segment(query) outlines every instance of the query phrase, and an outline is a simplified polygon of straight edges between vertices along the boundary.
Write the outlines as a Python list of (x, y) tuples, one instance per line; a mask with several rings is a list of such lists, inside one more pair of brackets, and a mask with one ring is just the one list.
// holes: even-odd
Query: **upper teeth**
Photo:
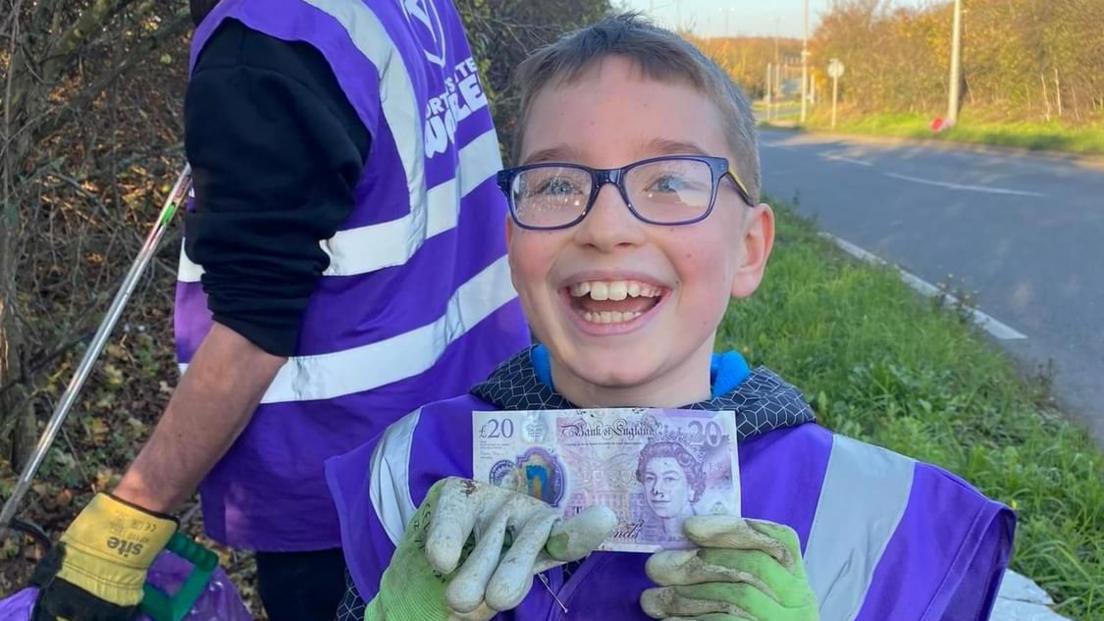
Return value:
[(629, 280), (620, 280), (616, 281), (588, 281), (575, 284), (570, 287), (570, 294), (574, 297), (582, 297), (587, 295), (594, 300), (623, 300), (627, 297), (656, 297), (660, 295), (662, 289), (645, 283)]

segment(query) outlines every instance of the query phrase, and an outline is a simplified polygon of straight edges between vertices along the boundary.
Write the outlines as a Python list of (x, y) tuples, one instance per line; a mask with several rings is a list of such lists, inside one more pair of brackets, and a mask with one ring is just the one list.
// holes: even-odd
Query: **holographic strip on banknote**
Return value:
[(687, 516), (706, 514), (739, 515), (741, 505), (735, 420), (733, 412), (632, 408), (473, 412), (473, 472), (476, 480), (523, 491), (563, 509), (567, 517), (595, 504), (605, 505), (617, 513), (620, 525), (600, 549), (614, 551), (649, 552), (661, 549), (690, 547), (680, 527)]

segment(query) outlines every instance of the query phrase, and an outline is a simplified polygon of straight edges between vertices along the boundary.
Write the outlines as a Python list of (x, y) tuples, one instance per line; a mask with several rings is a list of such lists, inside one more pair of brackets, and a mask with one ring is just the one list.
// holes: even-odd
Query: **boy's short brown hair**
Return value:
[(515, 134), (512, 152), (515, 163), (520, 155), (525, 125), (534, 99), (541, 90), (554, 82), (572, 82), (586, 70), (608, 56), (621, 56), (637, 64), (646, 77), (657, 80), (683, 82), (710, 97), (726, 121), (724, 129), (733, 157), (734, 171), (743, 182), (753, 200), (758, 201), (761, 187), (760, 170), (755, 122), (750, 105), (742, 91), (720, 67), (692, 44), (670, 31), (656, 26), (638, 13), (632, 12), (607, 17), (592, 25), (570, 33), (553, 43), (540, 48), (519, 65), (515, 76), (521, 92), (521, 109), (518, 130)]

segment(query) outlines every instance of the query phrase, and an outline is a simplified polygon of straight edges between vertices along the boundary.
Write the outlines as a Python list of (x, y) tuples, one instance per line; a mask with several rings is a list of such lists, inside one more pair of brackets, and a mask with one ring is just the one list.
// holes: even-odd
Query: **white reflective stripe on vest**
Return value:
[(819, 603), (820, 617), (826, 621), (852, 621), (860, 611), (877, 566), (907, 507), (913, 481), (915, 461), (888, 450), (834, 434), (832, 448), (804, 557), (809, 581)]
[[(369, 273), (376, 270), (405, 264), (421, 246), (425, 239), (454, 229), (458, 224), (460, 201), (482, 183), (496, 174), (502, 167), (499, 145), (495, 131), (490, 129), (459, 150), (459, 176), (437, 185), (429, 190), (426, 197), (427, 207), (412, 209), (411, 213), (396, 220), (339, 231), (331, 238), (319, 244), (330, 257), (330, 264), (324, 274), (328, 276), (349, 276)], [(204, 269), (187, 258), (182, 243), (178, 275), (179, 282), (199, 282)], [(427, 213), (424, 229), (420, 229), (415, 213)]]
[(426, 223), (427, 191), (425, 177), (424, 127), (423, 108), (417, 98), (411, 78), (403, 58), (386, 29), (367, 3), (347, 0), (303, 0), (308, 4), (333, 17), (348, 33), (353, 45), (375, 66), (379, 79), (381, 113), (392, 133), (405, 175), (408, 188), (409, 226), (405, 236), (400, 238), (408, 244), (406, 256), (412, 256), (426, 236)]
[[(419, 374), (431, 368), (449, 345), (495, 311), (516, 297), (510, 278), (508, 259), (503, 256), (461, 285), (449, 300), (445, 314), (429, 324), (384, 340), (332, 353), (291, 357), (281, 368), (260, 403), (271, 403), (327, 399), (363, 392)], [(181, 373), (186, 372), (187, 364), (180, 364)]]
[(393, 545), (397, 546), (416, 510), (410, 491), (409, 480), (409, 462), (413, 437), (420, 415), (420, 409), (407, 415), (387, 428), (372, 453), (369, 487), (370, 499), (374, 510)]

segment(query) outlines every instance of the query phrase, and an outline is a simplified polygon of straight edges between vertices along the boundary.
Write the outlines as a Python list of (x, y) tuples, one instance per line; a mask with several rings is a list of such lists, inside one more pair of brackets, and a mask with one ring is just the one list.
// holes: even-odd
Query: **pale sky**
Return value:
[[(650, 14), (660, 25), (676, 28), (680, 26), (688, 27), (701, 36), (726, 36), (740, 36), (781, 36), (801, 38), (803, 28), (803, 0), (613, 0), (613, 5)], [(814, 30), (820, 14), (829, 6), (831, 0), (809, 0), (810, 13), (809, 22), (810, 35)], [(900, 4), (918, 5), (928, 3), (928, 0), (896, 0)]]

